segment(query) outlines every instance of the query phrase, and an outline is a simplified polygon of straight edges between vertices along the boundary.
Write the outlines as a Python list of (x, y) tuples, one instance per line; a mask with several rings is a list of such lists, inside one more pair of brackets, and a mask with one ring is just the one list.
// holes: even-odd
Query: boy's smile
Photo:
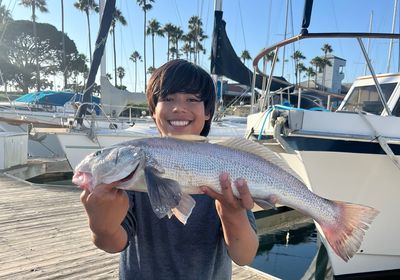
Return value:
[(155, 111), (153, 117), (162, 136), (185, 134), (192, 134), (199, 135), (204, 127), (205, 121), (209, 119), (209, 115), (205, 114), (204, 102), (200, 99), (198, 95), (193, 93), (188, 93), (178, 92), (180, 93), (169, 94), (164, 98), (160, 98), (155, 108)]

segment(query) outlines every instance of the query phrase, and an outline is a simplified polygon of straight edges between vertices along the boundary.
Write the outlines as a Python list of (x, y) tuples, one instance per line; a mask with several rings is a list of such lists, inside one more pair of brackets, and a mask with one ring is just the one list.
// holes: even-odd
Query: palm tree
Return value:
[(113, 15), (113, 19), (112, 19), (110, 32), (112, 35), (113, 41), (113, 45), (114, 65), (114, 72), (115, 82), (115, 86), (117, 86), (117, 73), (116, 58), (116, 54), (115, 35), (115, 30), (116, 22), (119, 22), (121, 25), (126, 26), (127, 24), (126, 20), (119, 9), (115, 9), (115, 11)]
[(310, 86), (310, 82), (311, 78), (315, 76), (316, 74), (316, 73), (313, 68), (314, 67), (309, 67), (305, 69), (306, 74), (308, 78), (307, 85), (308, 89)]
[(9, 10), (3, 5), (1, 5), (1, 0), (0, 3), (0, 26), (7, 24), (8, 22), (12, 20), (12, 16), (10, 10)]
[(148, 74), (150, 75), (154, 74), (152, 73), (157, 69), (155, 68), (151, 66), (150, 66), (147, 71)]
[(136, 51), (134, 51), (131, 55), (129, 59), (135, 63), (135, 92), (137, 92), (136, 87), (137, 89), (137, 63), (138, 61), (142, 61), (142, 58), (140, 54)]
[(87, 20), (88, 35), (89, 47), (89, 58), (90, 64), (92, 63), (92, 59), (91, 40), (90, 21), (89, 12), (93, 10), (93, 11), (98, 12), (99, 10), (98, 4), (94, 1), (96, 0), (77, 0), (79, 1), (74, 3), (74, 7), (81, 11), (85, 12)]
[(163, 30), (164, 33), (167, 34), (167, 61), (169, 61), (170, 57), (170, 48), (171, 36), (173, 33), (175, 29), (175, 27), (172, 23), (168, 23), (164, 25)]
[(300, 62), (298, 64), (297, 62), (296, 69), (296, 73), (298, 73), (298, 78), (299, 76), (298, 83), (299, 85), (301, 82), (301, 74), (306, 71), (306, 68), (304, 64)]
[[(265, 55), (263, 58), (264, 59), (264, 63), (266, 63), (270, 62), (272, 66), (272, 63), (275, 55), (275, 51), (272, 51), (266, 54)], [(276, 59), (276, 62), (280, 61), (279, 60), (278, 56)], [(265, 71), (266, 73), (266, 68)]]
[(331, 66), (330, 60), (329, 62), (327, 59), (327, 54), (333, 52), (332, 46), (328, 44), (324, 44), (322, 48), (321, 49), (324, 53), (323, 71), (323, 75), (322, 84), (323, 90), (325, 87), (325, 79), (326, 71), (325, 67), (326, 65)]
[(38, 8), (40, 12), (48, 12), (46, 0), (21, 0), (19, 5), (23, 5), (25, 7), (31, 7), (32, 11), (33, 30), (33, 34), (35, 43), (35, 47), (36, 69), (36, 73), (37, 91), (40, 91), (41, 84), (40, 79), (40, 68), (39, 61), (38, 42), (36, 24), (36, 8)]
[(189, 60), (189, 54), (191, 54), (192, 49), (190, 45), (186, 40), (182, 48), (181, 47), (181, 51), (185, 54), (186, 58), (186, 60)]
[(188, 24), (189, 29), (189, 33), (187, 34), (189, 41), (189, 42), (193, 43), (194, 55), (194, 63), (196, 64), (198, 60), (200, 52), (204, 50), (202, 43), (203, 39), (209, 38), (204, 33), (202, 20), (197, 16), (192, 16), (189, 20)]
[(243, 50), (240, 56), (240, 57), (243, 61), (244, 65), (246, 61), (247, 60), (248, 60), (252, 59), (249, 52), (247, 51), (249, 50)]
[[(171, 43), (173, 44), (173, 48), (175, 55), (176, 58), (179, 58), (179, 39), (180, 41), (183, 35), (183, 31), (180, 27), (176, 26), (174, 26), (174, 29), (171, 35), (170, 34)], [(171, 48), (170, 51), (172, 48), (171, 46)]]
[(118, 78), (120, 79), (120, 87), (122, 87), (122, 79), (124, 78), (125, 74), (125, 69), (121, 66), (120, 65), (117, 69)]
[(154, 43), (154, 39), (156, 35), (162, 37), (164, 37), (164, 33), (161, 27), (159, 22), (155, 19), (153, 19), (149, 21), (147, 29), (147, 35), (151, 35), (152, 39), (152, 48), (153, 62), (153, 66), (151, 67), (155, 68), (155, 56)]
[[(300, 62), (302, 60), (306, 58), (302, 53), (301, 51), (297, 50), (296, 50), (291, 57), (294, 59), (295, 63), (295, 83), (297, 86), (299, 79), (299, 74), (300, 76), (299, 69), (300, 69), (298, 65)], [(304, 68), (304, 65), (303, 66)]]
[(319, 56), (317, 56), (313, 58), (310, 62), (311, 65), (315, 66), (315, 74), (316, 72), (315, 79), (315, 86), (317, 86), (317, 73), (320, 73), (322, 69), (322, 65), (323, 61), (322, 63), (323, 58)]
[(149, 3), (154, 3), (154, 0), (136, 0), (138, 5), (141, 7), (144, 13), (144, 33), (143, 31), (144, 37), (144, 68), (145, 86), (145, 93), (147, 89), (147, 77), (146, 73), (147, 69), (146, 62), (146, 33), (147, 29), (146, 26), (147, 16), (146, 18), (147, 13), (151, 8), (152, 10), (152, 5)]

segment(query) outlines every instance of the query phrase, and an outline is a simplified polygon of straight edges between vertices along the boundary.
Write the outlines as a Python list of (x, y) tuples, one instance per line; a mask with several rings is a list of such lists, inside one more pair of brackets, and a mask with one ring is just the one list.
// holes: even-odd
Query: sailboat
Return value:
[[(400, 73), (388, 73), (376, 75), (361, 38), (400, 39), (400, 34), (386, 33), (308, 33), (313, 1), (306, 0), (302, 29), (301, 33), (262, 50), (253, 61), (254, 68), (259, 72), (258, 64), (261, 58), (267, 53), (273, 50), (277, 51), (284, 46), (300, 40), (319, 38), (352, 38), (359, 46), (372, 75), (357, 78), (350, 89), (336, 112), (304, 110), (299, 108), (283, 108), (270, 104), (266, 110), (248, 116), (248, 135), (273, 149), (301, 176), (311, 190), (320, 195), (331, 199), (347, 201), (372, 206), (381, 212), (366, 234), (360, 249), (353, 258), (346, 263), (335, 256), (330, 247), (326, 246), (327, 251), (332, 267), (336, 279), (349, 279), (353, 278), (376, 279), (383, 277), (392, 279), (400, 277), (400, 244), (397, 237), (400, 230), (397, 214), (398, 198), (400, 194), (399, 182), (400, 178), (400, 107)], [(321, 240), (325, 243), (324, 234), (320, 231)], [(266, 98), (271, 98), (273, 91), (269, 91)]]

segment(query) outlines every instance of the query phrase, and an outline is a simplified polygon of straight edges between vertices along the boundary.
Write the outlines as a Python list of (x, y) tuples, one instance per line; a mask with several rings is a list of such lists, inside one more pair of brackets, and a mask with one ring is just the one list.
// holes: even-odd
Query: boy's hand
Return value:
[(129, 205), (129, 200), (125, 191), (116, 188), (114, 184), (101, 184), (96, 186), (92, 192), (85, 190), (81, 193), (80, 199), (84, 206), (88, 216), (89, 221), (89, 225), (93, 233), (97, 235), (111, 235), (120, 228), (120, 225), (127, 213)]
[(249, 210), (253, 208), (254, 202), (251, 196), (249, 189), (245, 180), (241, 179), (236, 180), (234, 184), (238, 191), (240, 197), (238, 198), (234, 196), (228, 173), (223, 173), (220, 175), (221, 193), (216, 192), (208, 187), (202, 187), (203, 192), (216, 200), (216, 208), (221, 219), (230, 218), (235, 219), (236, 215), (246, 215), (246, 209)]

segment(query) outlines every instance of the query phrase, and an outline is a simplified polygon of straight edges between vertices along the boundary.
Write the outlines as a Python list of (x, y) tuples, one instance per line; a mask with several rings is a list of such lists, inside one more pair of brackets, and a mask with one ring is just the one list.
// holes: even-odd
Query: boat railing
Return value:
[[(253, 69), (254, 71), (251, 90), (252, 94), (251, 104), (253, 109), (251, 110), (255, 113), (255, 92), (256, 74), (260, 75), (265, 79), (267, 79), (266, 87), (263, 94), (264, 98), (262, 104), (260, 104), (260, 110), (270, 107), (269, 101), (270, 103), (271, 95), (270, 86), (273, 80), (277, 80), (277, 78), (273, 77), (274, 70), (277, 60), (279, 49), (285, 46), (301, 40), (307, 39), (330, 38), (339, 38), (343, 39), (348, 38), (357, 40), (362, 52), (370, 72), (372, 76), (379, 95), (380, 100), (384, 107), (388, 115), (391, 115), (391, 111), (388, 106), (387, 101), (380, 86), (366, 50), (362, 41), (363, 38), (388, 39), (400, 39), (400, 33), (367, 33), (363, 32), (359, 33), (349, 32), (340, 32), (318, 33), (309, 33), (305, 28), (301, 33), (264, 49), (253, 59)], [(259, 64), (263, 57), (272, 52), (274, 52), (274, 57), (269, 75), (260, 70)], [(332, 94), (330, 93), (324, 93), (328, 95), (328, 101)], [(295, 85), (295, 88), (305, 88), (298, 85)], [(293, 85), (288, 82), (288, 86), (293, 86)]]
[[(114, 130), (119, 129), (118, 124), (127, 122), (131, 126), (135, 124), (136, 121), (140, 118), (144, 118), (147, 114), (146, 109), (142, 107), (138, 106), (128, 105), (130, 106), (120, 106), (130, 111), (128, 117), (124, 117), (120, 116), (114, 117), (111, 116), (106, 112), (101, 104), (94, 103), (88, 102), (82, 102), (84, 103), (79, 103), (79, 105), (75, 112), (74, 116), (74, 120), (79, 120), (78, 114), (82, 106), (86, 106), (86, 108), (90, 108), (89, 111), (90, 115), (83, 115), (82, 120), (87, 119), (91, 124), (91, 128), (95, 127), (95, 123), (102, 121), (107, 122), (109, 128)], [(140, 117), (132, 116), (131, 111), (132, 109), (141, 110)], [(100, 112), (99, 116), (96, 113), (96, 109), (97, 107)]]

